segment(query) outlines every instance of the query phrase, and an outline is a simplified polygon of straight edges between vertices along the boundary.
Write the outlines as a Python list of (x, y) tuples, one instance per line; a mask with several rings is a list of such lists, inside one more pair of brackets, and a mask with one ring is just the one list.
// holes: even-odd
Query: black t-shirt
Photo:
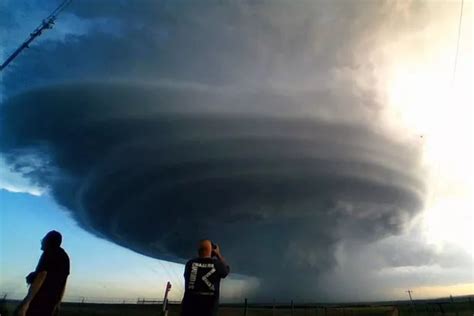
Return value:
[(38, 292), (35, 296), (33, 300), (36, 304), (34, 305), (51, 304), (55, 304), (59, 302), (63, 290), (66, 284), (67, 278), (70, 272), (70, 265), (69, 258), (65, 251), (61, 248), (57, 248), (55, 249), (49, 249), (44, 251), (39, 261), (35, 271), (37, 273), (44, 271), (47, 272), (46, 278)]
[(182, 304), (182, 315), (215, 315), (218, 306), (219, 300), (220, 280), (228, 275), (230, 268), (217, 258), (195, 258), (187, 262), (184, 275), (185, 281), (185, 292)]

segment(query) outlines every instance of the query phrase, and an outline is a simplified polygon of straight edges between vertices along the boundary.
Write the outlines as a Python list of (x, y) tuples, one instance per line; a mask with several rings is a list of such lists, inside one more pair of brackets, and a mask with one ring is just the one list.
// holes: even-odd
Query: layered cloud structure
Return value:
[[(70, 211), (81, 226), (92, 233), (146, 255), (158, 258), (179, 261), (194, 255), (196, 240), (210, 238), (221, 244), (235, 271), (262, 278), (266, 287), (282, 293), (300, 288), (302, 293), (317, 283), (318, 276), (335, 265), (334, 249), (339, 242), (345, 240), (371, 241), (400, 232), (422, 207), (424, 189), (416, 147), (397, 142), (368, 125), (345, 123), (289, 114), (292, 108), (304, 101), (294, 97), (277, 96), (270, 92), (215, 91), (199, 88), (112, 82), (59, 85), (36, 89), (9, 99), (1, 108), (2, 153), (10, 165), (42, 187), (47, 187), (58, 202)], [(292, 274), (283, 281), (280, 276)]]

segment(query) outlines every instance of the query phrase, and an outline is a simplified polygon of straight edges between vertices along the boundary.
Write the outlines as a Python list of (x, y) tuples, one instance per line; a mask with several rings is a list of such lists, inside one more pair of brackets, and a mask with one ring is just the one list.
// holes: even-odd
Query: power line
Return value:
[[(176, 276), (176, 272), (172, 273), (170, 273), (170, 272), (165, 264), (160, 260), (157, 261), (164, 270), (167, 276), (174, 282), (177, 282), (175, 283), (178, 287), (178, 290), (182, 290), (181, 291), (184, 295), (184, 288), (180, 281), (179, 282), (179, 277)], [(173, 271), (172, 268), (173, 267), (170, 267), (171, 271)]]
[[(453, 93), (454, 84), (457, 67), (457, 63), (458, 59), (460, 42), (461, 36), (462, 23), (463, 11), (463, 6), (464, 0), (461, 0), (460, 15), (459, 14), (458, 32), (456, 50), (454, 61), (453, 72), (452, 76), (451, 81), (450, 93)], [(429, 205), (431, 206), (435, 198), (439, 185), (439, 179), (438, 179), (440, 172), (440, 162), (439, 158), (435, 160), (434, 180), (434, 184), (432, 193), (428, 200)]]
[(461, 34), (462, 22), (463, 10), (463, 6), (464, 0), (461, 0), (461, 4), (459, 21), (458, 30), (457, 44), (456, 49), (454, 64), (452, 80), (452, 86), (454, 83), (457, 66), (458, 57), (459, 51), (459, 47)]
[[(181, 281), (185, 282), (184, 281), (177, 273), (176, 269), (175, 269), (171, 266), (170, 265), (170, 270), (171, 270), (174, 276), (176, 276), (177, 282), (178, 287), (181, 289), (183, 296), (184, 294), (184, 287)], [(173, 263), (167, 262), (171, 265)]]
[(58, 16), (73, 0), (64, 0), (50, 15), (41, 22), (24, 42), (0, 65), (0, 72), (11, 62), (26, 48), (28, 48), (31, 43), (36, 38), (40, 36), (42, 32), (53, 27)]
[(65, 0), (50, 14), (51, 15), (47, 18), (56, 17), (73, 1), (71, 0)]

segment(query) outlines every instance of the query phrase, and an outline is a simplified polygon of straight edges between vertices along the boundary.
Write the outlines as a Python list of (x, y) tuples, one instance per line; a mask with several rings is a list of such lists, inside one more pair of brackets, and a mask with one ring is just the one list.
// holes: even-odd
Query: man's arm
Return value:
[(190, 262), (188, 261), (185, 266), (185, 269), (183, 275), (186, 280), (187, 275), (189, 275), (190, 266)]
[(222, 255), (220, 251), (220, 249), (218, 245), (216, 245), (216, 247), (213, 251), (215, 255), (218, 259), (222, 263), (225, 268), (225, 270), (222, 277), (223, 277), (227, 276), (230, 271), (230, 268), (225, 259)]
[(63, 288), (59, 299), (59, 304), (62, 300), (65, 292), (66, 286), (66, 285), (65, 283)]
[(66, 287), (66, 284), (65, 284), (60, 295), (59, 301), (57, 303), (54, 310), (53, 315), (59, 315), (61, 301), (62, 301), (65, 291)]
[(29, 289), (28, 293), (21, 303), (19, 307), (18, 308), (18, 315), (25, 315), (25, 314), (28, 309), (29, 305), (35, 296), (38, 292), (45, 280), (47, 275), (47, 271), (40, 271), (36, 276), (34, 280)]

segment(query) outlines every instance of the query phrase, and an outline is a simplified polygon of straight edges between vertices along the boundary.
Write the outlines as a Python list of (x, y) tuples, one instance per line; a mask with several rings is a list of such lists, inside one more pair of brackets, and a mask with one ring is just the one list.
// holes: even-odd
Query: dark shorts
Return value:
[(40, 302), (33, 300), (30, 304), (30, 305), (27, 311), (26, 316), (52, 316), (54, 312), (56, 304), (55, 302)]
[(211, 298), (199, 296), (193, 297), (186, 297), (183, 301), (181, 306), (182, 310), (181, 312), (181, 316), (213, 316), (217, 315), (218, 305), (218, 300)]

